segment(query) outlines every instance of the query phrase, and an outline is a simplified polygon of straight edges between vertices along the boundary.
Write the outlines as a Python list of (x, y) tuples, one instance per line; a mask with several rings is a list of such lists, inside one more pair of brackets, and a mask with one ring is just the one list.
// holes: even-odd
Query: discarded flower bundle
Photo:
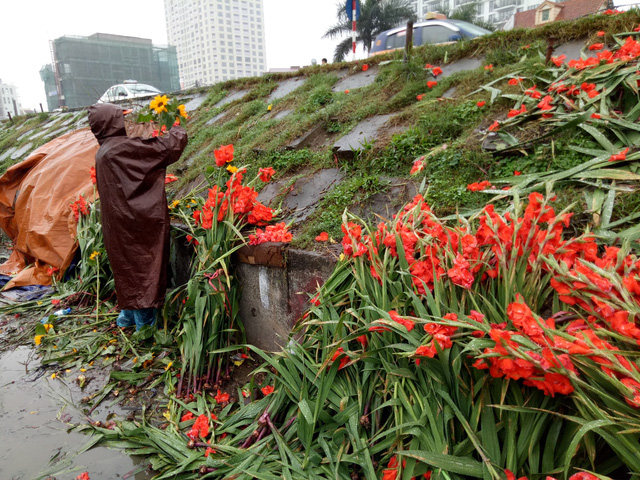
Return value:
[[(58, 290), (69, 292), (75, 292), (82, 298), (74, 300), (81, 304), (86, 303), (95, 303), (112, 295), (115, 287), (106, 252), (104, 245), (99, 214), (99, 201), (94, 188), (93, 197), (97, 199), (92, 203), (88, 202), (82, 195), (75, 202), (71, 203), (70, 208), (77, 223), (76, 232), (76, 239), (78, 243), (79, 259), (77, 264), (71, 266), (71, 271), (66, 273), (66, 281), (57, 283)], [(95, 186), (95, 170), (93, 166), (89, 171), (93, 183)]]
[[(222, 378), (229, 375), (228, 353), (221, 354), (217, 351), (243, 341), (244, 331), (238, 319), (238, 302), (239, 292), (231, 264), (231, 255), (247, 242), (242, 231), (251, 226), (265, 226), (274, 219), (274, 211), (257, 200), (258, 192), (250, 185), (256, 181), (268, 182), (275, 172), (272, 168), (261, 169), (259, 176), (247, 184), (243, 183), (246, 169), (233, 166), (234, 153), (232, 144), (214, 150), (215, 162), (218, 167), (210, 181), (213, 185), (209, 188), (206, 198), (193, 199), (180, 213), (189, 227), (188, 238), (194, 247), (196, 257), (192, 269), (192, 277), (186, 285), (170, 295), (170, 307), (180, 319), (180, 340), (182, 360), (182, 371), (179, 388), (179, 395), (183, 393), (183, 388), (192, 393), (202, 390), (204, 386), (218, 385)], [(284, 224), (266, 227), (266, 232), (258, 231), (257, 236), (266, 241), (291, 241), (291, 235)]]
[[(615, 180), (635, 180), (635, 167), (630, 163), (640, 158), (640, 153), (634, 150), (637, 142), (633, 140), (637, 132), (637, 105), (640, 100), (637, 75), (640, 44), (636, 38), (627, 34), (612, 35), (613, 45), (609, 50), (605, 43), (594, 43), (589, 46), (587, 55), (577, 59), (567, 59), (565, 55), (553, 56), (543, 74), (527, 77), (510, 75), (495, 80), (479, 89), (492, 93), (492, 102), (500, 92), (500, 84), (511, 90), (502, 97), (515, 101), (504, 120), (495, 120), (488, 130), (497, 133), (506, 144), (505, 149), (525, 148), (544, 138), (561, 134), (570, 129), (575, 129), (597, 144), (599, 148), (587, 148), (579, 144), (569, 148), (585, 155), (585, 163), (570, 170), (522, 177), (508, 180), (513, 187), (522, 188), (540, 187), (544, 182), (593, 178)], [(521, 129), (532, 125), (531, 120), (539, 120), (534, 136), (542, 135), (537, 139), (522, 133)], [(520, 96), (512, 94), (515, 86), (522, 92)], [(527, 140), (518, 140), (520, 135)]]
[[(304, 348), (319, 365), (335, 366), (336, 376), (363, 386), (377, 363), (384, 390), (359, 402), (357, 415), (363, 427), (375, 423), (368, 411), (376, 411), (393, 398), (408, 399), (386, 413), (396, 418), (386, 426), (390, 429), (426, 414), (427, 433), (407, 430), (404, 435), (394, 435), (397, 451), (408, 462), (395, 473), (383, 472), (391, 479), (401, 478), (400, 470), (410, 470), (414, 476), (425, 474), (423, 462), (454, 474), (488, 473), (492, 478), (503, 478), (505, 468), (523, 474), (567, 475), (577, 466), (605, 474), (615, 469), (638, 468), (633, 453), (640, 437), (627, 427), (638, 426), (636, 409), (640, 407), (640, 372), (635, 362), (638, 330), (634, 321), (639, 309), (640, 262), (628, 249), (608, 247), (600, 254), (594, 237), (587, 234), (572, 238), (563, 238), (571, 215), (557, 212), (541, 194), (531, 194), (527, 206), (500, 216), (490, 204), (478, 217), (449, 227), (434, 216), (419, 195), (390, 222), (380, 223), (374, 231), (356, 221), (345, 219), (343, 249), (348, 259), (321, 289), (309, 314), (300, 325), (306, 333)], [(461, 452), (465, 449), (454, 442), (458, 428), (472, 440), (467, 453), (480, 461), (490, 459), (491, 466), (469, 463), (466, 470), (453, 462), (463, 461), (457, 454), (431, 455), (427, 452)], [(577, 426), (599, 421), (605, 425), (594, 439), (598, 453), (588, 464), (582, 431), (576, 434)], [(530, 422), (548, 442), (562, 431), (567, 441), (553, 442), (555, 453), (540, 450), (527, 427), (521, 431), (517, 421)], [(456, 422), (436, 435), (434, 419), (424, 412), (430, 402), (434, 412), (451, 407)], [(571, 404), (572, 421), (560, 420), (551, 413), (533, 414), (536, 408), (565, 413)], [(512, 441), (532, 455), (508, 459)], [(438, 447), (428, 435), (448, 438)], [(602, 465), (616, 458), (610, 470)], [(278, 375), (275, 383), (289, 383)], [(552, 418), (559, 430), (551, 430)], [(382, 438), (377, 427), (373, 437)]]

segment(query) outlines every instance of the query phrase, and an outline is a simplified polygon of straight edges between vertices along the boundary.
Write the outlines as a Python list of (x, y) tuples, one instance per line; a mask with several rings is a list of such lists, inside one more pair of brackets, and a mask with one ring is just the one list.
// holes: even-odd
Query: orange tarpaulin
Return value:
[(51, 284), (50, 266), (64, 271), (72, 261), (77, 245), (75, 238), (76, 232), (76, 222), (70, 206), (82, 194), (89, 203), (94, 201), (94, 187), (91, 181), (90, 169), (95, 163), (95, 155), (99, 146), (91, 130), (86, 128), (63, 135), (37, 149), (23, 161), (9, 168), (0, 179), (0, 227), (14, 243), (12, 255), (0, 268), (0, 274), (15, 275), (5, 288), (28, 285), (47, 285)]

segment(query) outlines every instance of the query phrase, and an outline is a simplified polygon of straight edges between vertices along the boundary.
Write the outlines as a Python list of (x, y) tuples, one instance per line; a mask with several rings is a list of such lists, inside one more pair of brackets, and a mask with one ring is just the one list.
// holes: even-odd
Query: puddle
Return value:
[[(71, 423), (82, 423), (82, 413), (66, 403), (70, 400), (76, 402), (84, 395), (77, 387), (70, 390), (62, 380), (50, 380), (50, 374), (39, 369), (39, 362), (30, 347), (18, 347), (15, 351), (0, 352), (0, 446), (0, 480), (34, 480), (47, 478), (47, 471), (58, 480), (73, 480), (81, 473), (87, 471), (92, 480), (121, 479), (149, 480), (153, 475), (144, 471), (134, 474), (130, 473), (142, 466), (144, 459), (127, 456), (121, 452), (103, 447), (96, 447), (79, 455), (75, 455), (91, 438), (80, 433), (66, 433)], [(105, 411), (94, 418), (104, 420)], [(74, 375), (69, 374), (69, 382)]]

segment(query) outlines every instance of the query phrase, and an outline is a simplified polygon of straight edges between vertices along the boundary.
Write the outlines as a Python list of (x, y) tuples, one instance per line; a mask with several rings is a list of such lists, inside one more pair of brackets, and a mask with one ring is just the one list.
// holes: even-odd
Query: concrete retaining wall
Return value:
[[(241, 287), (240, 306), (240, 318), (244, 325), (248, 342), (262, 349), (270, 351), (278, 350), (284, 345), (291, 330), (295, 323), (304, 313), (309, 305), (309, 300), (315, 293), (319, 285), (323, 284), (333, 271), (337, 258), (332, 254), (321, 254), (313, 252), (288, 248), (287, 244), (277, 243), (267, 243), (255, 246), (246, 246), (239, 250), (234, 257), (236, 272)], [(189, 277), (192, 246), (174, 234), (172, 238), (170, 284), (175, 286), (185, 283)]]

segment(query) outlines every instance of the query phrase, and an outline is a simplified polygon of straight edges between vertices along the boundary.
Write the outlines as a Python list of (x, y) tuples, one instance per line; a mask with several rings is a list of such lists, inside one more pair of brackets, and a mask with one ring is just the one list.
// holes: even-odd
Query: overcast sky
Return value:
[[(24, 108), (36, 108), (41, 102), (46, 111), (46, 100), (43, 83), (39, 76), (39, 70), (43, 65), (51, 63), (49, 41), (64, 35), (88, 36), (97, 32), (150, 38), (154, 44), (165, 45), (167, 41), (163, 1), (111, 0), (100, 2), (81, 0), (0, 0), (2, 4), (2, 25), (0, 29), (0, 79), (17, 87), (20, 102)], [(324, 57), (332, 59), (334, 46), (339, 40), (322, 40), (323, 33), (336, 22), (336, 0), (264, 0), (267, 68), (272, 68), (309, 65), (313, 57), (319, 62)]]

